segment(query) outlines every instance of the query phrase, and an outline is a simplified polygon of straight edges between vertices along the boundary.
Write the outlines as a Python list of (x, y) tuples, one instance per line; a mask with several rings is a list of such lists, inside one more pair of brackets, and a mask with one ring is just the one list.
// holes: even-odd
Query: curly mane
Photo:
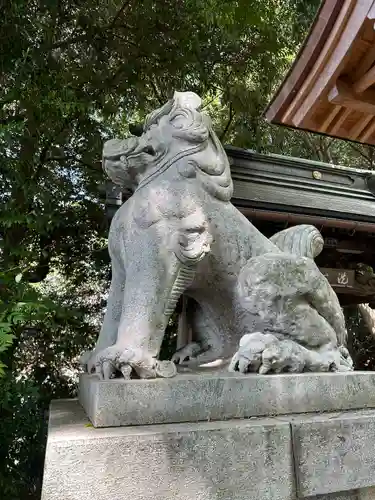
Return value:
[(144, 126), (145, 132), (164, 115), (169, 115), (170, 123), (181, 117), (180, 126), (173, 131), (173, 137), (198, 146), (198, 154), (192, 153), (191, 149), (182, 151), (182, 155), (177, 158), (179, 160), (188, 156), (194, 156), (188, 160), (190, 166), (194, 167), (194, 172), (190, 171), (186, 174), (180, 171), (181, 175), (189, 177), (195, 175), (205, 190), (214, 197), (224, 201), (229, 201), (233, 193), (233, 186), (228, 158), (216, 134), (213, 129), (210, 117), (201, 110), (202, 101), (194, 92), (175, 92), (174, 97), (163, 106), (147, 116)]

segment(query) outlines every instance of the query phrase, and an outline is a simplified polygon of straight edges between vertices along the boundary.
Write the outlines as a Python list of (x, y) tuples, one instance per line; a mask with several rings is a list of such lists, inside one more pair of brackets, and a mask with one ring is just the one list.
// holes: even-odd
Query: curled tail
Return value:
[(322, 236), (318, 229), (311, 225), (298, 225), (278, 232), (269, 239), (282, 251), (296, 255), (313, 259), (317, 257), (321, 252), (324, 245), (324, 241)]

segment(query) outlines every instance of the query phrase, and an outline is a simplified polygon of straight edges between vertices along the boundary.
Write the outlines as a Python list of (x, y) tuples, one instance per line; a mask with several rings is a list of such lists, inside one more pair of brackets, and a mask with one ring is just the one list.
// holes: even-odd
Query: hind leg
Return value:
[(197, 365), (211, 362), (221, 357), (223, 352), (223, 348), (216, 324), (207, 306), (202, 306), (189, 297), (189, 306), (187, 309), (187, 314), (190, 325), (191, 325), (193, 341), (187, 344), (176, 351), (172, 357), (172, 361), (177, 364), (182, 364)]
[(181, 364), (193, 358), (196, 358), (202, 351), (202, 347), (199, 343), (195, 342), (191, 342), (176, 351), (170, 360), (177, 364)]

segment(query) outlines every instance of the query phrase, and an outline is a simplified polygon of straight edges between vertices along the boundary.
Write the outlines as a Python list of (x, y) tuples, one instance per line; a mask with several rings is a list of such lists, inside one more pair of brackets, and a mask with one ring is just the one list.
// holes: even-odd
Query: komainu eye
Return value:
[(150, 155), (155, 156), (156, 154), (156, 152), (154, 148), (150, 145), (148, 145), (144, 150), (144, 152)]
[(170, 122), (173, 126), (174, 127), (178, 129), (184, 128), (184, 127), (186, 124), (187, 115), (184, 113), (183, 112), (179, 112), (172, 116)]

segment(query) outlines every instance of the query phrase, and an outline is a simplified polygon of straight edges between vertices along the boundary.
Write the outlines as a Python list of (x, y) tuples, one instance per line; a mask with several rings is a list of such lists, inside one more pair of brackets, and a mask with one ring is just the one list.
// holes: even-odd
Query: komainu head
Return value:
[(218, 138), (212, 128), (211, 120), (201, 109), (201, 99), (195, 94), (191, 92), (175, 92), (174, 97), (160, 108), (148, 115), (143, 126), (143, 134), (139, 137), (131, 137), (125, 140), (115, 139), (105, 143), (103, 151), (103, 168), (114, 183), (135, 190), (155, 181), (170, 169), (175, 169), (181, 178), (194, 179), (201, 184), (204, 189), (216, 198), (227, 202), (231, 198), (233, 189), (229, 163), (225, 152)]

